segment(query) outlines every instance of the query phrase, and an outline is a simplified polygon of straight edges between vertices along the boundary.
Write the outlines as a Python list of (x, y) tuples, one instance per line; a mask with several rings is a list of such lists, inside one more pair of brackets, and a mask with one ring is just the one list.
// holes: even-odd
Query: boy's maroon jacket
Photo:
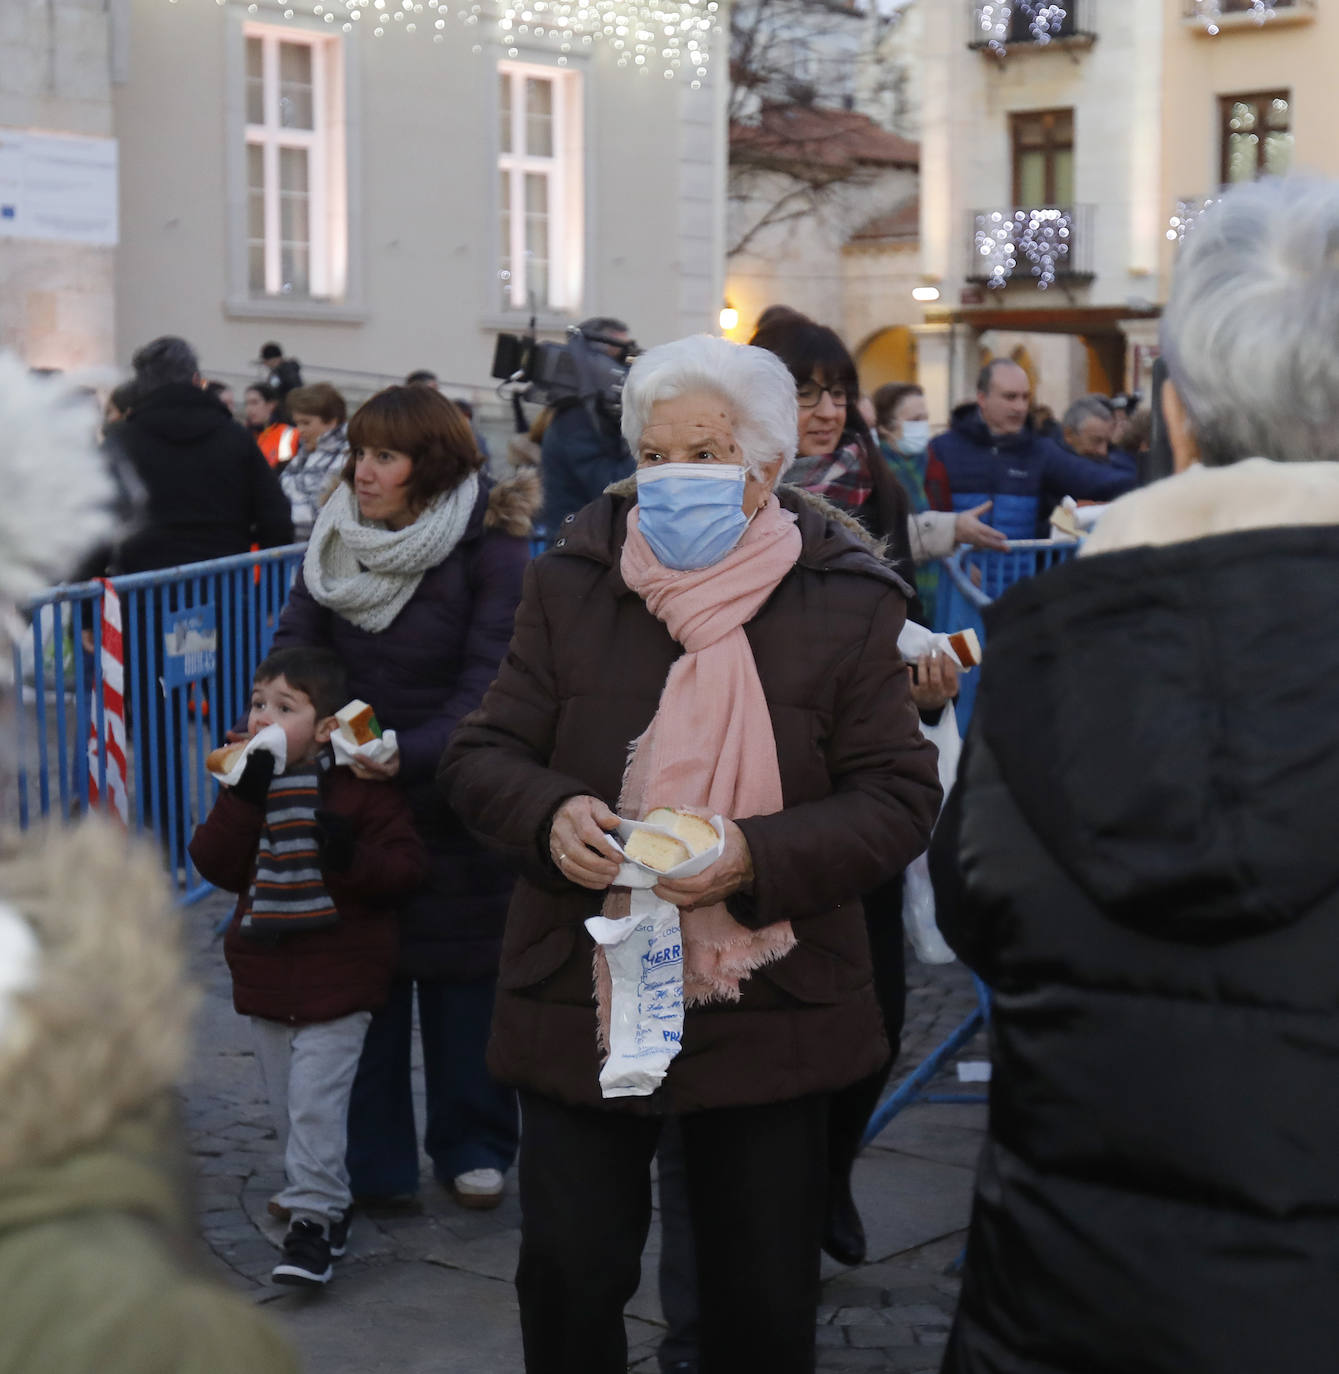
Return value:
[(427, 852), (413, 825), (411, 813), (398, 788), (357, 778), (347, 767), (330, 767), (321, 776), (321, 806), (347, 817), (354, 825), (355, 843), (352, 864), (343, 872), (322, 872), (341, 919), (332, 926), (277, 936), (251, 936), (240, 929), (251, 885), (264, 814), (263, 808), (238, 798), (231, 788), (222, 788), (211, 813), (192, 838), (188, 851), (202, 876), (221, 889), (239, 893), (238, 905), (225, 935), (224, 950), (233, 980), (235, 1008), (239, 1013), (294, 1024), (333, 1020), (357, 1011), (377, 1009), (385, 1000), (395, 965), (398, 937), (394, 911), (425, 879), (428, 868)]

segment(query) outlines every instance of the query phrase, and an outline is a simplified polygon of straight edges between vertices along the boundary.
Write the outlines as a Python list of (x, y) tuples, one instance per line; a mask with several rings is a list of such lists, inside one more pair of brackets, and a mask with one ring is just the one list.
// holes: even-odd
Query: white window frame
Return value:
[[(525, 177), (529, 172), (544, 175), (548, 182), (549, 293), (547, 302), (536, 302), (540, 315), (579, 310), (584, 284), (585, 235), (582, 73), (565, 67), (507, 59), (497, 62), (493, 105), (495, 121), (500, 121), (499, 92), (503, 75), (511, 77), (511, 151), (503, 151), (498, 133), (498, 213), (494, 221), (494, 243), (501, 223), (501, 178), (509, 178), (509, 249), (511, 277), (506, 307), (517, 312), (530, 311), (525, 250)], [(549, 81), (552, 86), (553, 156), (540, 157), (526, 153), (525, 85), (527, 78)]]
[[(342, 299), (346, 291), (348, 255), (346, 182), (343, 173), (342, 138), (344, 100), (340, 38), (286, 26), (246, 23), (242, 30), (244, 54), (247, 40), (258, 39), (262, 45), (263, 123), (244, 122), (243, 174), (246, 202), (249, 207), (248, 149), (258, 145), (263, 151), (265, 262), (265, 289), (258, 295), (250, 285), (249, 249), (244, 252), (247, 294), (254, 300), (322, 302)], [(282, 289), (282, 231), (280, 183), (280, 152), (287, 148), (306, 150), (308, 161), (308, 293), (285, 293)], [(279, 115), (280, 87), (279, 46), (282, 42), (311, 48), (313, 130), (283, 127)], [(242, 61), (244, 112), (246, 107), (246, 63)], [(250, 242), (248, 207), (244, 220), (246, 245)]]

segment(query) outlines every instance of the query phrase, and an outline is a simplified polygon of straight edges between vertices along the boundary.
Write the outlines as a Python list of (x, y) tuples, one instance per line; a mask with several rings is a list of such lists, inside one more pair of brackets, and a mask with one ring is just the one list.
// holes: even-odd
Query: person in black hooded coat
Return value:
[(130, 416), (106, 428), (106, 445), (127, 460), (144, 492), (142, 521), (117, 552), (112, 565), (117, 573), (141, 572), (244, 553), (254, 545), (274, 548), (293, 542), (293, 528), (288, 500), (250, 435), (233, 418), (218, 397), (201, 388), (195, 354), (183, 340), (166, 337), (148, 344), (135, 355), (136, 399)]
[[(1013, 588), (987, 613), (988, 649), (966, 753), (931, 852), (941, 926), (950, 943), (992, 988), (990, 1133), (980, 1166), (960, 1305), (943, 1368), (950, 1374), (1326, 1374), (1339, 1367), (1339, 1090), (1339, 851), (1332, 822), (1339, 789), (1339, 636), (1332, 631), (1339, 557), (1339, 369), (1311, 365), (1329, 346), (1307, 334), (1308, 318), (1329, 329), (1339, 297), (1339, 186), (1304, 180), (1233, 190), (1184, 250), (1162, 328), (1170, 378), (1162, 397), (1179, 474), (1112, 505), (1078, 561)], [(1254, 340), (1270, 338), (1278, 366), (1263, 366)]]

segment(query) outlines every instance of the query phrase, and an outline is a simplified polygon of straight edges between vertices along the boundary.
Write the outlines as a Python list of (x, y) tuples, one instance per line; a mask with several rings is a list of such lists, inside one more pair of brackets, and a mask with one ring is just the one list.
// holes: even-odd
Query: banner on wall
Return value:
[(117, 141), (110, 138), (44, 133), (15, 129), (0, 129), (0, 238), (19, 238), (109, 246), (118, 242), (117, 167)]

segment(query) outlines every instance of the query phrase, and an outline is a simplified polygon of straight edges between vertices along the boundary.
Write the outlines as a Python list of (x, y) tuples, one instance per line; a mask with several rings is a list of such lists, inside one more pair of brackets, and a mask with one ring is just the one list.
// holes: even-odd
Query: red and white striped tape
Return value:
[(90, 805), (97, 806), (101, 800), (99, 781), (100, 765), (105, 754), (105, 779), (110, 805), (124, 825), (128, 823), (128, 802), (126, 776), (126, 740), (124, 706), (124, 652), (119, 595), (108, 579), (101, 579), (104, 590), (102, 601), (101, 676), (103, 711), (103, 735), (99, 738), (95, 686), (91, 706), (88, 749)]

